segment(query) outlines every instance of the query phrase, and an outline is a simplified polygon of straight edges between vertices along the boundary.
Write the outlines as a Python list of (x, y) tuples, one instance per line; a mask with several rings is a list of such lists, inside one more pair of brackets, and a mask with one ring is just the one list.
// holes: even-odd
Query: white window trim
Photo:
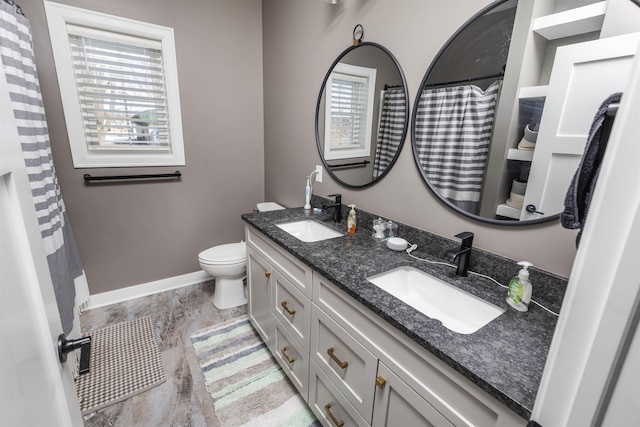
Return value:
[[(337, 63), (334, 67), (325, 85), (325, 137), (324, 156), (326, 160), (332, 160), (362, 157), (369, 157), (371, 154), (371, 141), (373, 117), (374, 98), (375, 94), (376, 69), (341, 63)], [(331, 147), (331, 97), (333, 73), (345, 74), (363, 78), (368, 80), (368, 101), (366, 117), (366, 124), (364, 142), (363, 146), (359, 147), (343, 147), (339, 148)]]
[[(157, 25), (73, 7), (45, 0), (44, 3), (59, 84), (74, 166), (76, 168), (160, 166), (185, 166), (185, 160), (179, 92), (177, 66), (173, 29)], [(85, 139), (81, 110), (79, 105), (68, 40), (67, 24), (89, 27), (110, 32), (116, 32), (157, 41), (161, 43), (164, 64), (167, 110), (170, 120), (170, 132), (171, 150), (167, 153), (114, 153), (89, 151)]]

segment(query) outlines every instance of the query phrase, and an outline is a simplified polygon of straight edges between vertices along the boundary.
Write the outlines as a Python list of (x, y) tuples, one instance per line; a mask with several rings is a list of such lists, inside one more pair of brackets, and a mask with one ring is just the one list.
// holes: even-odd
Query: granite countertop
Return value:
[[(277, 227), (276, 224), (305, 219), (314, 219), (341, 231), (346, 231), (346, 220), (334, 225), (329, 219), (332, 213), (317, 214), (298, 207), (277, 211), (243, 214), (242, 219), (358, 301), (393, 326), (514, 411), (529, 420), (556, 324), (557, 317), (532, 304), (528, 312), (522, 313), (511, 308), (505, 301), (507, 291), (489, 280), (471, 275), (465, 278), (457, 276), (453, 268), (421, 262), (412, 258), (403, 251), (397, 252), (388, 249), (384, 243), (372, 237), (372, 230), (359, 225), (355, 234), (312, 243), (304, 243)], [(370, 276), (401, 266), (413, 266), (505, 309), (505, 313), (473, 334), (459, 334), (444, 327), (439, 321), (429, 318), (366, 280)], [(434, 261), (446, 261), (418, 248), (412, 255)]]

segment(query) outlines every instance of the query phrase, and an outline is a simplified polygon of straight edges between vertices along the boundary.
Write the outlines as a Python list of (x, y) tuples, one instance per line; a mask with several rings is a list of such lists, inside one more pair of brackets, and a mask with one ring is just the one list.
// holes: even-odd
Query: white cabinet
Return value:
[(375, 400), (372, 426), (420, 426), (453, 427), (454, 425), (428, 403), (383, 363), (379, 362), (378, 375), (376, 379), (377, 390)]
[(249, 300), (249, 311), (252, 322), (268, 344), (276, 359), (323, 425), (327, 427), (371, 426), (451, 426), (508, 427), (526, 425), (526, 421), (439, 359), (384, 321), (320, 275), (247, 225)]
[(271, 351), (273, 351), (274, 339), (274, 321), (271, 315), (271, 285), (272, 267), (268, 261), (263, 257), (252, 247), (248, 244), (247, 249), (247, 269), (248, 291), (248, 314), (254, 327), (260, 335)]
[(337, 387), (367, 422), (371, 422), (375, 389), (374, 384), (377, 368), (377, 358), (360, 343), (314, 304), (312, 315), (312, 334), (310, 354), (312, 359), (318, 366)]
[(287, 254), (254, 229), (247, 226), (245, 233), (247, 245), (248, 310), (251, 321), (280, 365), (303, 398), (308, 401), (309, 367), (309, 349), (311, 314), (311, 302), (312, 270), (297, 259)]

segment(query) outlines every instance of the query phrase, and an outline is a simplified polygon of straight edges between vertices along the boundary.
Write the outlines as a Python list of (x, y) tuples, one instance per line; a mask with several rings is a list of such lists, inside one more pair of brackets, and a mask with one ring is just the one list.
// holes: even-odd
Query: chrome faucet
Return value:
[(461, 246), (459, 250), (450, 250), (445, 253), (445, 257), (450, 261), (458, 260), (458, 266), (456, 272), (457, 275), (464, 277), (468, 277), (468, 268), (474, 234), (471, 232), (462, 232), (454, 236), (461, 239)]
[(327, 196), (330, 197), (335, 197), (335, 204), (327, 206), (323, 209), (326, 210), (332, 208), (336, 209), (335, 210), (333, 219), (334, 223), (340, 223), (342, 218), (342, 205), (341, 201), (342, 195), (340, 194), (334, 194)]

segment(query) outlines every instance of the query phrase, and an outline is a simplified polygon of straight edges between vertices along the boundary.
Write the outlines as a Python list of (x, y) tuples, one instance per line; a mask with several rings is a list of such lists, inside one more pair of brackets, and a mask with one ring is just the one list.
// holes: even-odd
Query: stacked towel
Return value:
[(620, 102), (622, 93), (615, 93), (607, 98), (601, 105), (593, 121), (588, 137), (583, 157), (568, 189), (565, 200), (565, 209), (560, 218), (562, 226), (569, 229), (581, 229), (576, 240), (576, 246), (578, 246), (596, 184), (601, 164), (609, 137), (603, 133), (603, 126), (610, 105)]

